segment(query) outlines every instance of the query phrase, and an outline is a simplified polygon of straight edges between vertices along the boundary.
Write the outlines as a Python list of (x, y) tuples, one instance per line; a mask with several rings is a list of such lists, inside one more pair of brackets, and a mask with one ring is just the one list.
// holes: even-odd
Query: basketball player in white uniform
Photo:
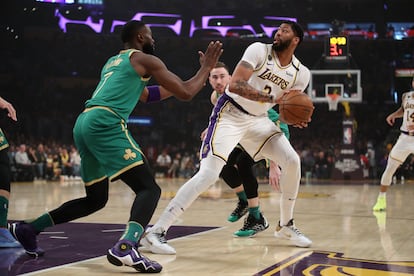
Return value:
[[(373, 211), (386, 211), (386, 193), (392, 182), (392, 177), (396, 171), (409, 155), (414, 153), (414, 90), (413, 90), (402, 94), (402, 104), (396, 111), (387, 116), (386, 120), (389, 125), (393, 126), (396, 118), (402, 118), (402, 124), (400, 128), (401, 133), (396, 143), (393, 147), (389, 155), (386, 168), (382, 175), (381, 180), (380, 192), (378, 196), (376, 204), (373, 207)], [(414, 89), (414, 76), (412, 82), (412, 88)]]
[[(141, 244), (148, 248), (151, 252), (161, 254), (175, 254), (176, 250), (168, 244), (165, 238), (165, 233), (174, 222), (191, 204), (199, 195), (215, 183), (230, 153), (239, 142), (255, 161), (266, 158), (273, 161), (281, 167), (282, 173), (280, 180), (281, 199), (280, 204), (280, 221), (275, 232), (275, 237), (288, 239), (295, 245), (301, 247), (307, 247), (311, 245), (311, 241), (296, 228), (293, 221), (293, 210), (300, 183), (300, 158), (278, 126), (268, 119), (267, 111), (277, 103), (281, 96), (289, 90), (303, 90), (307, 87), (310, 77), (310, 71), (294, 55), (294, 51), (303, 38), (303, 30), (296, 22), (287, 21), (282, 23), (275, 35), (273, 44), (254, 43), (247, 48), (240, 62), (236, 67), (229, 85), (224, 95), (220, 97), (211, 115), (207, 133), (201, 149), (201, 157), (200, 170), (178, 190), (177, 194), (171, 201), (155, 224), (141, 240)], [(303, 122), (297, 127), (306, 127), (308, 122)]]

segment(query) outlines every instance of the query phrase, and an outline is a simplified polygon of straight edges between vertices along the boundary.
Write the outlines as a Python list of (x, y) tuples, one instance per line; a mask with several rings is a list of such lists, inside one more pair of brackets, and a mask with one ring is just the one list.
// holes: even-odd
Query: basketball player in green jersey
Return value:
[[(13, 237), (10, 233), (7, 228), (7, 219), (9, 202), (10, 192), (11, 173), (10, 168), (10, 162), (8, 154), (8, 150), (9, 146), (8, 142), (2, 130), (0, 128), (0, 249), (5, 248), (22, 247)], [(0, 97), (0, 109), (3, 109), (7, 111), (8, 115), (13, 121), (17, 121), (16, 111), (11, 103)]]
[[(29, 255), (36, 256), (44, 253), (37, 245), (36, 235), (47, 227), (66, 222), (89, 215), (104, 207), (108, 199), (108, 182), (120, 179), (134, 191), (136, 196), (131, 208), (129, 221), (121, 238), (108, 252), (107, 257), (109, 262), (117, 266), (128, 265), (140, 272), (152, 273), (161, 271), (162, 266), (140, 254), (137, 248), (138, 242), (153, 214), (158, 202), (161, 192), (148, 166), (141, 150), (128, 131), (126, 121), (138, 101), (151, 102), (162, 100), (172, 95), (181, 100), (189, 100), (201, 90), (208, 77), (210, 71), (216, 63), (222, 52), (222, 44), (218, 42), (210, 42), (205, 54), (199, 51), (201, 67), (191, 79), (184, 81), (168, 70), (164, 63), (154, 55), (154, 42), (150, 28), (140, 21), (133, 20), (125, 24), (121, 33), (125, 49), (117, 55), (110, 58), (104, 66), (101, 73), (101, 79), (91, 98), (86, 101), (85, 109), (78, 117), (74, 127), (74, 140), (81, 157), (81, 174), (86, 188), (86, 197), (70, 201), (30, 222), (27, 221), (12, 225), (10, 229)], [(151, 76), (155, 78), (159, 85), (145, 87)]]

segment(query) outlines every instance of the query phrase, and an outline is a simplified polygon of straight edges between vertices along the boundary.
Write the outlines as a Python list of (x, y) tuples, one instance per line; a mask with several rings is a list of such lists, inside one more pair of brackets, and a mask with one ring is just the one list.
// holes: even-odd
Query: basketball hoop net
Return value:
[(340, 97), (340, 95), (336, 94), (327, 94), (327, 99), (329, 107), (329, 111), (337, 111), (339, 101)]

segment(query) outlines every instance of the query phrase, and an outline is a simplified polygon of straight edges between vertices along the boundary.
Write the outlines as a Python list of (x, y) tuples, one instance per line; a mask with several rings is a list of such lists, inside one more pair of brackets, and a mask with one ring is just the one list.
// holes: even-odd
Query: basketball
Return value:
[(303, 122), (308, 122), (313, 114), (314, 106), (312, 101), (308, 95), (298, 90), (291, 90), (290, 92), (283, 95), (280, 102), (279, 107), (280, 120), (290, 125), (294, 125)]

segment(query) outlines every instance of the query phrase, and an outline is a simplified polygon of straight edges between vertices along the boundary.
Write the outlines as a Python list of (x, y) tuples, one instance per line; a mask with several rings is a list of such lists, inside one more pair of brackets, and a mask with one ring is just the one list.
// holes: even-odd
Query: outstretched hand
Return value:
[(17, 117), (16, 112), (12, 104), (8, 102), (2, 98), (0, 96), (0, 108), (2, 109), (6, 109), (8, 113), (8, 118), (9, 116), (12, 120), (17, 121)]
[(199, 59), (200, 65), (209, 68), (209, 70), (213, 69), (220, 57), (223, 52), (222, 46), (223, 46), (221, 42), (219, 41), (212, 42), (214, 41), (210, 42), (204, 54), (202, 51), (197, 52), (199, 53)]

